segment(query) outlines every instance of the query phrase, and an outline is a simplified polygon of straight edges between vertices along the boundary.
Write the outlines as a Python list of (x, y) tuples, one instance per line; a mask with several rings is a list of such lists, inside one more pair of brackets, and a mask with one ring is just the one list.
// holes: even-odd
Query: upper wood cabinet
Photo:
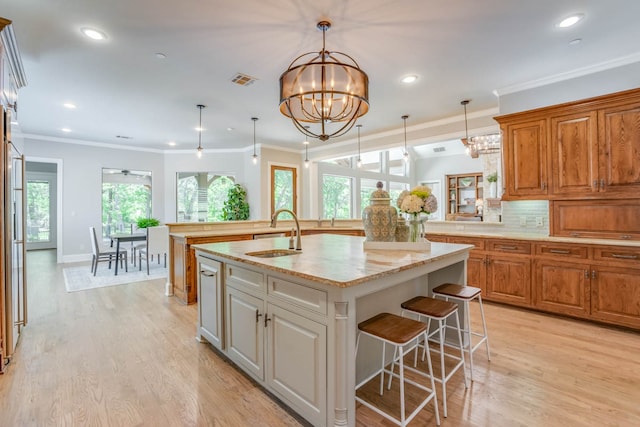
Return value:
[(503, 140), (503, 151), (505, 168), (503, 172), (504, 180), (503, 199), (546, 199), (548, 194), (547, 145), (546, 120), (541, 119), (525, 120), (502, 124)]
[(504, 179), (504, 200), (541, 199), (601, 199), (638, 197), (640, 189), (640, 88), (595, 98), (497, 117), (503, 133)]

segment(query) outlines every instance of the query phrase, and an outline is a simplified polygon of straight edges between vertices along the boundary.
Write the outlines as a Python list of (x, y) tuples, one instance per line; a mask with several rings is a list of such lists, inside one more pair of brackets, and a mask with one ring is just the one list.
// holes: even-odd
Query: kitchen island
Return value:
[(446, 282), (466, 284), (466, 261), (472, 245), (433, 243), (429, 252), (390, 250), (363, 250), (363, 237), (322, 234), (302, 237), (302, 250), (295, 254), (269, 258), (260, 258), (246, 253), (288, 248), (289, 238), (279, 238), (194, 245), (198, 259), (199, 314), (198, 337), (211, 343), (243, 370), (295, 411), (314, 425), (355, 426), (355, 382), (379, 370), (377, 343), (363, 340), (356, 361), (355, 350), (357, 323), (383, 311), (399, 314), (401, 302), (414, 296), (429, 294), (434, 287)]

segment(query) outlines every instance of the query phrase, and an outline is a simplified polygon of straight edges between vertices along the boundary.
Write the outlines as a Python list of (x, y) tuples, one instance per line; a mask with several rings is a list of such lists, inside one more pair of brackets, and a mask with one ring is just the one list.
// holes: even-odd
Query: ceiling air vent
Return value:
[(243, 86), (248, 86), (254, 83), (254, 82), (258, 79), (242, 73), (237, 73), (236, 75), (232, 77), (231, 81), (236, 84)]
[(133, 139), (133, 137), (122, 135), (116, 135), (116, 138), (121, 139)]
[(439, 147), (434, 147), (433, 150), (435, 153), (443, 152), (447, 149), (445, 147), (441, 146)]

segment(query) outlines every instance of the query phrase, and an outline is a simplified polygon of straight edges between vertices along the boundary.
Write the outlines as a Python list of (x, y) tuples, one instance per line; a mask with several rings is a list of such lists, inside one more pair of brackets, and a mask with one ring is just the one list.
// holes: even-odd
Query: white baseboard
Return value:
[(61, 262), (65, 263), (69, 263), (86, 262), (90, 262), (92, 258), (92, 254), (88, 253), (90, 254), (84, 254), (64, 255)]

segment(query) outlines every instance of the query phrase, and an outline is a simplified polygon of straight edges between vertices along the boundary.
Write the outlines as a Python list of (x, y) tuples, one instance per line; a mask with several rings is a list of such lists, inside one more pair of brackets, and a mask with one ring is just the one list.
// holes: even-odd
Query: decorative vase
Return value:
[(391, 242), (395, 241), (395, 236), (397, 220), (398, 216), (396, 208), (390, 205), (390, 198), (388, 192), (382, 190), (383, 182), (378, 182), (376, 186), (378, 189), (371, 194), (370, 205), (363, 209), (362, 216), (366, 240), (370, 242)]
[(489, 185), (489, 198), (496, 198), (497, 196), (497, 183), (495, 182), (490, 182)]
[(418, 214), (413, 214), (412, 218), (409, 222), (409, 242), (419, 242), (423, 241), (424, 229), (424, 222), (427, 218), (420, 219)]
[(408, 242), (409, 238), (410, 228), (403, 216), (399, 216), (397, 220), (396, 228), (395, 233), (395, 242)]

